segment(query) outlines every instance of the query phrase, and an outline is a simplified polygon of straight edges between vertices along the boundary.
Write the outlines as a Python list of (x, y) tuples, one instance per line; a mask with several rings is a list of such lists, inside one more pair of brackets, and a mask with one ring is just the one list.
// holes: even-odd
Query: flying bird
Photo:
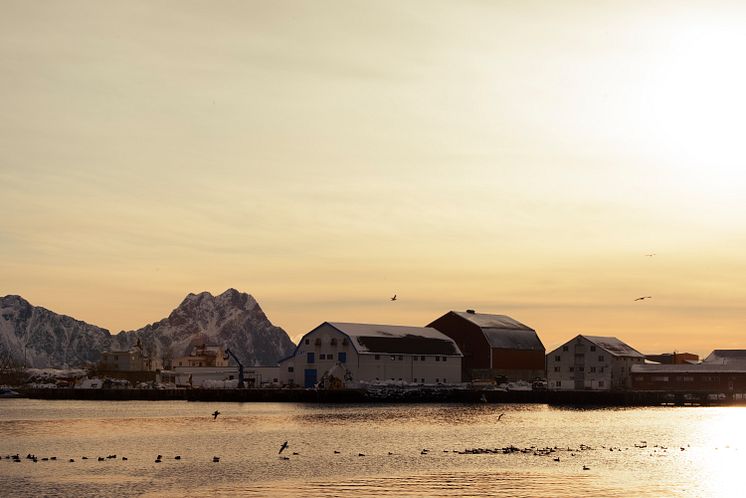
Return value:
[(635, 299), (634, 301), (639, 301), (652, 298), (652, 296), (643, 296)]
[(285, 441), (281, 446), (279, 451), (278, 454), (281, 454), (284, 450), (288, 448), (288, 441)]
[(212, 415), (215, 421), (217, 418), (219, 414), (220, 416), (220, 413), (217, 409)]
[(497, 421), (501, 421), (500, 420), (505, 414), (506, 413), (502, 413), (498, 416)]
[(389, 299), (392, 301), (396, 301), (397, 299), (397, 295), (395, 294)]
[(651, 253), (649, 254), (645, 254), (646, 257), (653, 257), (657, 255), (655, 253)]

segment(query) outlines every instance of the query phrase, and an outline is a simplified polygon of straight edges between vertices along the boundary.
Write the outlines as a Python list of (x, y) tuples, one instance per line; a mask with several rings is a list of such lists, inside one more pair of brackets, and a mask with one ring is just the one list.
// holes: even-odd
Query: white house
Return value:
[(548, 354), (546, 358), (547, 378), (547, 387), (551, 390), (616, 390), (630, 387), (630, 373), (632, 365), (644, 363), (644, 355), (617, 338), (585, 335), (579, 335)]
[(308, 387), (322, 386), (336, 388), (357, 386), (361, 382), (373, 382), (378, 381), (431, 384), (460, 383), (462, 354), (454, 341), (434, 328), (331, 322), (325, 322), (302, 337), (292, 356), (280, 361), (280, 380), (282, 384)]

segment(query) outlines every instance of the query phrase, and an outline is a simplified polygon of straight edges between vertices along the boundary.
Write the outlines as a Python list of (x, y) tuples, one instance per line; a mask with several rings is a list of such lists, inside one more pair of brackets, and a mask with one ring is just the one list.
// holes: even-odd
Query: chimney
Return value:
[(470, 314), (475, 314), (475, 310), (473, 309), (467, 309), (466, 312)]

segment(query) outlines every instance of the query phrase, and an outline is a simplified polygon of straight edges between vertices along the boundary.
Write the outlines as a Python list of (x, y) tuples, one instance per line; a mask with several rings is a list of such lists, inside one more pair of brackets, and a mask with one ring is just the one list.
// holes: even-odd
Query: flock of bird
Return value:
[[(584, 452), (599, 450), (607, 450), (611, 452), (619, 452), (632, 449), (628, 447), (601, 446), (596, 448), (581, 443), (578, 448), (550, 447), (543, 447), (531, 446), (522, 448), (512, 445), (500, 448), (468, 448), (461, 450), (452, 450), (444, 449), (442, 453), (451, 453), (461, 455), (505, 455), (516, 454), (531, 455), (539, 457), (552, 457), (553, 461), (558, 463), (562, 461), (560, 454), (564, 453), (565, 458), (578, 456)], [(3, 458), (20, 464), (24, 460), (33, 462), (44, 461), (54, 461), (59, 460), (56, 456), (40, 458), (33, 454), (27, 454), (24, 459), (17, 453), (13, 455), (7, 455)], [(668, 451), (668, 447), (660, 445), (653, 445), (649, 447), (646, 441), (642, 441), (633, 445), (637, 449), (652, 449), (651, 456), (655, 453), (662, 455)], [(287, 440), (279, 447), (280, 460), (290, 460), (290, 457), (282, 454), (290, 446)], [(97, 457), (97, 461), (107, 461), (120, 459), (115, 454), (104, 457)], [(430, 449), (424, 448), (420, 450), (420, 455), (430, 455)], [(164, 459), (163, 455), (158, 454), (154, 463), (161, 463)], [(212, 463), (220, 463), (220, 457), (213, 456)], [(182, 459), (181, 455), (176, 455), (171, 458), (177, 462)], [(586, 471), (591, 469), (588, 465), (582, 464), (582, 470)], [(365, 457), (366, 453), (358, 453), (357, 457)], [(127, 457), (122, 456), (120, 461), (128, 461)], [(679, 451), (685, 451), (688, 447), (680, 447)], [(341, 454), (340, 450), (334, 450), (333, 454)], [(387, 452), (389, 456), (396, 455), (392, 452)], [(76, 459), (70, 458), (69, 462), (73, 463)], [(89, 460), (84, 455), (81, 460)], [(297, 456), (298, 451), (291, 454)]]

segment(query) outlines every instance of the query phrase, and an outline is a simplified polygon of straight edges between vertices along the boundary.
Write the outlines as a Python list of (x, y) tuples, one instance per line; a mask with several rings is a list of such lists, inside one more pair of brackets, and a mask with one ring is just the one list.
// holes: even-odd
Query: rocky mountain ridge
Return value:
[(20, 296), (11, 295), (0, 297), (0, 367), (15, 365), (42, 368), (52, 367), (59, 368), (78, 367), (99, 362), (102, 352), (109, 350), (127, 350), (140, 339), (146, 353), (156, 358), (162, 363), (168, 363), (171, 358), (188, 354), (194, 345), (203, 343), (223, 346), (231, 349), (245, 365), (271, 365), (291, 353), (295, 346), (285, 331), (271, 323), (252, 295), (229, 289), (216, 297), (208, 292), (187, 295), (180, 305), (172, 311), (168, 317), (134, 331), (125, 331), (112, 335), (108, 330), (32, 305)]

